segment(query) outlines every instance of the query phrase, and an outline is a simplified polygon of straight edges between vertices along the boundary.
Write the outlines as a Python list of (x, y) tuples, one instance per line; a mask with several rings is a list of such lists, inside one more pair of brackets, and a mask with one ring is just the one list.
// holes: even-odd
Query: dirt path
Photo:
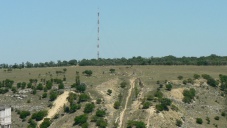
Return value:
[(124, 115), (128, 105), (128, 101), (131, 95), (132, 91), (133, 87), (134, 89), (135, 83), (135, 79), (131, 79), (130, 82), (131, 87), (130, 88), (128, 91), (128, 97), (127, 95), (125, 106), (123, 110), (120, 114), (119, 120), (119, 124), (118, 128), (121, 128), (122, 127)]
[[(65, 91), (64, 93), (59, 96), (58, 97), (53, 103), (53, 107), (52, 108), (48, 110), (48, 115), (45, 117), (43, 118), (53, 118), (59, 111), (64, 105), (65, 104), (68, 102), (67, 99), (68, 96), (70, 91)], [(38, 126), (44, 121), (42, 120), (38, 122)]]
[(149, 128), (150, 122), (150, 118), (155, 112), (155, 108), (153, 106), (148, 109), (149, 115), (147, 121), (147, 128)]

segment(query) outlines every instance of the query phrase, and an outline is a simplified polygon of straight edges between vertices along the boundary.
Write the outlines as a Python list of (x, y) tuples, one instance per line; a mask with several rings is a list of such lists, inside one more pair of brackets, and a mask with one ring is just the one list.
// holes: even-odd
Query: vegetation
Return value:
[(114, 104), (114, 108), (117, 109), (119, 109), (120, 105), (120, 102), (118, 101), (117, 100)]
[(81, 125), (87, 122), (88, 116), (86, 114), (82, 114), (84, 115), (76, 116), (74, 119), (75, 122), (73, 123), (76, 125)]
[(167, 90), (170, 91), (171, 91), (172, 87), (172, 84), (167, 84), (166, 87)]
[(87, 76), (91, 76), (93, 72), (90, 70), (87, 70), (83, 71), (83, 75), (84, 74)]
[(30, 112), (28, 111), (18, 111), (18, 115), (19, 114), (21, 119), (25, 119), (27, 116), (30, 116)]
[(127, 83), (128, 82), (124, 81), (120, 83), (120, 87), (123, 88), (125, 88), (127, 84)]
[(85, 113), (89, 113), (93, 112), (93, 111), (95, 107), (96, 106), (92, 103), (88, 103), (85, 105), (84, 112)]
[(176, 122), (176, 126), (181, 127), (183, 123), (182, 122), (182, 121), (177, 119)]
[(146, 127), (145, 123), (141, 121), (137, 121), (129, 120), (127, 123), (127, 128), (135, 128), (133, 127), (138, 128), (146, 128)]
[(104, 117), (106, 115), (106, 111), (105, 110), (101, 110), (99, 108), (96, 112), (96, 116), (99, 117)]
[(47, 111), (40, 111), (32, 114), (32, 119), (36, 119), (34, 120), (39, 121), (41, 120), (47, 115)]
[(198, 124), (202, 124), (203, 122), (204, 121), (200, 118), (196, 118), (196, 123)]
[(108, 124), (106, 120), (102, 118), (99, 118), (96, 122), (96, 126), (98, 126), (100, 128), (106, 128)]
[(48, 128), (51, 124), (50, 118), (45, 118), (43, 122), (41, 123), (40, 128)]
[(144, 102), (143, 105), (142, 109), (148, 109), (151, 105), (151, 103), (149, 102)]
[(84, 102), (89, 100), (90, 98), (88, 95), (83, 93), (84, 94), (80, 94), (79, 98), (79, 102)]
[(195, 89), (193, 88), (189, 89), (191, 90), (186, 89), (183, 91), (184, 99), (183, 97), (183, 102), (186, 103), (191, 103), (195, 96)]

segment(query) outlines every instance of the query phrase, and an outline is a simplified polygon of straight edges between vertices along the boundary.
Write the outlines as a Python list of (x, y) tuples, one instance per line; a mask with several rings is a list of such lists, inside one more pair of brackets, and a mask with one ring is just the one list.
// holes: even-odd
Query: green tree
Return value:
[(114, 108), (117, 109), (119, 109), (120, 105), (120, 102), (118, 101), (117, 100), (114, 104)]
[(166, 88), (169, 92), (170, 90), (171, 92), (172, 86), (171, 84), (167, 84), (166, 87)]
[(109, 71), (112, 73), (116, 72), (114, 71), (116, 70), (111, 68)]
[(90, 70), (87, 70), (83, 71), (83, 75), (84, 74), (87, 76), (91, 76), (93, 72)]
[(99, 117), (104, 117), (106, 115), (106, 111), (105, 110), (101, 110), (99, 108), (96, 112), (96, 116)]
[(80, 94), (79, 98), (79, 102), (84, 102), (89, 100), (90, 98), (88, 95), (83, 93), (84, 94)]
[(22, 119), (24, 119), (28, 116), (30, 116), (30, 112), (28, 111), (21, 111), (19, 112), (21, 120)]
[(182, 121), (177, 119), (176, 122), (176, 126), (181, 127), (183, 123), (182, 122)]
[(200, 118), (196, 118), (196, 123), (198, 124), (202, 124), (203, 122), (204, 121)]
[(200, 77), (200, 75), (198, 74), (194, 74), (193, 77), (195, 79), (199, 79)]
[(52, 91), (54, 90), (50, 91), (50, 94), (49, 95), (50, 101), (54, 101), (57, 97), (58, 96), (58, 92), (56, 91)]
[(107, 92), (108, 95), (111, 95), (112, 91), (113, 90), (108, 89)]
[(85, 105), (84, 112), (85, 113), (90, 113), (94, 110), (95, 106), (93, 103), (88, 103)]
[(65, 84), (61, 83), (58, 85), (58, 89), (64, 89), (64, 85)]
[(102, 118), (99, 118), (96, 123), (96, 127), (97, 126), (100, 128), (106, 128), (108, 124), (106, 120)]
[(40, 128), (48, 128), (51, 124), (50, 118), (45, 118), (41, 125), (40, 124)]
[(178, 79), (181, 80), (183, 79), (183, 76), (179, 75), (181, 76), (178, 76)]
[(87, 122), (88, 116), (86, 114), (82, 114), (84, 115), (76, 116), (74, 119), (75, 122), (73, 123), (76, 125), (81, 125)]

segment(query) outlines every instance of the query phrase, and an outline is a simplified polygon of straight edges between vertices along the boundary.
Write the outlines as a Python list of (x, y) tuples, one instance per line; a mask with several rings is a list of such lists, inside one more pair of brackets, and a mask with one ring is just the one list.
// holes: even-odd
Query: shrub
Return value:
[(193, 98), (194, 100), (195, 94), (196, 93), (194, 88), (189, 89), (191, 90), (186, 89), (183, 91), (184, 99), (183, 97), (183, 102), (186, 103), (191, 103), (192, 101)]
[(95, 106), (93, 103), (88, 103), (85, 105), (84, 112), (85, 113), (90, 113), (94, 110)]
[(88, 128), (89, 126), (90, 125), (86, 122), (87, 123), (84, 123), (80, 126), (83, 128)]
[(227, 115), (225, 114), (227, 113), (223, 112), (222, 111), (221, 116), (225, 117)]
[(143, 105), (142, 109), (148, 109), (150, 107), (151, 103), (149, 102), (144, 102)]
[(124, 81), (120, 83), (120, 87), (123, 88), (125, 88), (127, 84), (127, 83), (128, 82)]
[(51, 125), (50, 118), (45, 118), (41, 125), (40, 124), (40, 128), (47, 128)]
[(183, 79), (183, 76), (179, 75), (181, 76), (178, 76), (178, 79), (181, 80)]
[(83, 83), (82, 83), (79, 85), (74, 86), (76, 87), (77, 91), (82, 92), (84, 92), (86, 89), (86, 85)]
[(106, 115), (106, 111), (104, 110), (99, 110), (99, 108), (96, 112), (96, 116), (99, 117), (104, 117)]
[(75, 111), (81, 108), (81, 105), (80, 104), (76, 104), (72, 103), (70, 106), (69, 112), (72, 113), (77, 112)]
[(193, 77), (195, 79), (199, 79), (200, 77), (200, 75), (196, 74), (194, 74)]
[(215, 116), (214, 118), (215, 120), (219, 120), (219, 116)]
[(144, 122), (140, 121), (135, 121), (129, 120), (127, 123), (127, 128), (135, 128), (133, 127), (140, 128), (146, 128), (146, 126)]
[(202, 124), (203, 122), (204, 121), (200, 118), (196, 118), (196, 123), (198, 124)]
[(93, 72), (90, 70), (87, 70), (83, 71), (83, 75), (84, 74), (87, 76), (91, 76)]
[(163, 97), (163, 93), (160, 91), (156, 91), (158, 92), (155, 92), (154, 96), (160, 99)]
[(84, 102), (89, 100), (91, 98), (86, 94), (80, 94), (79, 98), (79, 102)]
[(42, 98), (46, 98), (47, 97), (47, 93), (45, 91), (42, 96)]
[(99, 126), (99, 128), (106, 128), (107, 124), (108, 125), (107, 121), (102, 118), (98, 119), (96, 122), (96, 126)]
[(82, 114), (84, 115), (76, 116), (74, 119), (75, 122), (73, 123), (76, 125), (81, 125), (87, 122), (88, 116), (86, 114)]
[(176, 122), (176, 126), (181, 127), (182, 125), (182, 121), (177, 119)]
[(37, 87), (37, 90), (43, 90), (43, 86), (40, 82)]
[(210, 124), (210, 120), (209, 117), (206, 117), (207, 124)]
[(152, 101), (154, 98), (154, 96), (150, 94), (150, 95), (147, 96), (147, 100)]
[(114, 108), (117, 109), (119, 109), (120, 105), (120, 102), (118, 101), (117, 100), (114, 104)]
[(167, 84), (166, 87), (166, 88), (169, 92), (170, 90), (171, 92), (172, 86), (171, 84)]
[(58, 85), (58, 89), (64, 89), (64, 85), (65, 84), (61, 83)]
[(109, 71), (112, 73), (116, 72), (115, 71), (115, 69), (110, 69)]
[(28, 111), (22, 111), (20, 112), (19, 112), (21, 120), (22, 119), (24, 119), (28, 116), (30, 116), (30, 112)]
[(97, 99), (96, 102), (97, 104), (101, 104), (102, 100), (101, 99)]
[(36, 119), (34, 120), (39, 121), (41, 120), (47, 115), (47, 111), (40, 111), (32, 114), (32, 119)]
[(77, 95), (74, 93), (70, 92), (68, 97), (67, 98), (68, 101), (71, 105), (74, 101), (75, 100), (77, 99)]
[(113, 90), (108, 89), (107, 92), (108, 95), (111, 95), (112, 91)]
[(56, 91), (51, 91), (49, 95), (50, 101), (54, 101), (57, 97), (58, 96), (58, 92)]

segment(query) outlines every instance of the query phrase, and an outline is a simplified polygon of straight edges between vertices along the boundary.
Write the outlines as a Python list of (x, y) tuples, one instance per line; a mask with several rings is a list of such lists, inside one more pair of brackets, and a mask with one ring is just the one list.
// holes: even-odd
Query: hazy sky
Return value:
[(99, 6), (100, 16), (100, 58), (116, 58), (138, 56), (149, 57), (153, 56), (158, 57), (172, 55), (179, 57), (184, 56), (206, 56), (212, 54), (226, 56), (227, 50), (227, 0), (66, 0), (0, 0), (0, 63), (19, 63), (28, 61), (31, 62), (39, 62), (76, 59), (80, 60), (84, 58), (88, 59), (92, 58), (96, 58), (97, 32), (97, 11)]

